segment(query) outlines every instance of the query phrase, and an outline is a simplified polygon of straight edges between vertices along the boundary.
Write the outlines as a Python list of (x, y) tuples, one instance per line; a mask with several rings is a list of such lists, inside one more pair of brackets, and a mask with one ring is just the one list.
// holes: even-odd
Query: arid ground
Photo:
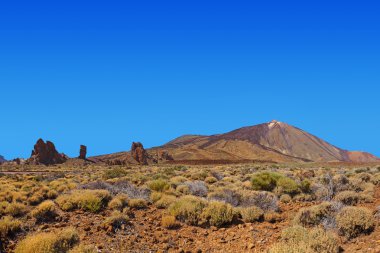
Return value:
[(342, 163), (328, 164), (260, 164), (248, 163), (229, 165), (175, 165), (121, 166), (76, 165), (36, 166), (3, 166), (0, 181), (0, 228), (2, 252), (222, 252), (380, 252), (379, 210), (380, 202), (380, 164), (346, 164)]

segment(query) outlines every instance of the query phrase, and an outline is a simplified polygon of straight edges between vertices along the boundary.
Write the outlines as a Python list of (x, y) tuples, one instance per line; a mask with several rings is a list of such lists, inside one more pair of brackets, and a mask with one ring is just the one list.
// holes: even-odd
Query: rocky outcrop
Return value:
[(77, 158), (81, 159), (86, 160), (87, 151), (87, 147), (84, 145), (80, 145), (79, 157)]
[(164, 150), (158, 150), (157, 153), (157, 161), (161, 161), (162, 162), (166, 161), (170, 161), (174, 160), (170, 153), (168, 151)]
[(133, 142), (132, 145), (131, 150), (131, 154), (135, 161), (136, 160), (139, 164), (143, 165), (147, 165), (148, 163), (148, 155), (146, 151), (143, 147), (143, 145), (139, 142)]
[(37, 165), (43, 164), (44, 165), (51, 165), (64, 163), (68, 158), (65, 154), (61, 154), (56, 150), (55, 146), (52, 142), (48, 141), (46, 143), (41, 139), (39, 139), (35, 145), (30, 158), (27, 161), (28, 164)]
[(6, 161), (4, 157), (0, 155), (0, 164), (5, 163), (3, 162), (7, 162)]

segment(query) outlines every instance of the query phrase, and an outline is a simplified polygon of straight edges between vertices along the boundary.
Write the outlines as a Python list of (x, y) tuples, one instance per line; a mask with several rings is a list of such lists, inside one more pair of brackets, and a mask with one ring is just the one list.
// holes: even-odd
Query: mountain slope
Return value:
[[(158, 157), (161, 152), (167, 152), (175, 162), (192, 162), (201, 161), (215, 162), (219, 161), (224, 162), (264, 161), (283, 162), (380, 162), (378, 158), (368, 153), (355, 151), (347, 151), (330, 144), (323, 140), (298, 128), (285, 123), (274, 120), (270, 122), (252, 126), (240, 128), (227, 133), (208, 136), (200, 135), (185, 135), (177, 138), (162, 146), (148, 149), (147, 153), (150, 158)], [(129, 164), (135, 162), (131, 157), (130, 152), (121, 152), (113, 154), (100, 156), (96, 157), (96, 160), (117, 162), (121, 161)]]
[(240, 159), (257, 160), (255, 159), (278, 161), (276, 162), (291, 161), (314, 161), (318, 162), (335, 161), (370, 162), (379, 160), (371, 154), (360, 152), (350, 152), (334, 146), (319, 138), (291, 125), (274, 120), (270, 122), (253, 126), (245, 127), (223, 134), (208, 136), (201, 136), (189, 135), (178, 138), (158, 148), (169, 150), (175, 160), (220, 159)]

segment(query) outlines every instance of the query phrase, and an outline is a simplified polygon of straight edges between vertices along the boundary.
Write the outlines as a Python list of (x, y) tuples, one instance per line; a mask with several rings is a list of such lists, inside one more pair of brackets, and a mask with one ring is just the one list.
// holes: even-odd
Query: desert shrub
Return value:
[(323, 221), (322, 220), (333, 215), (334, 214), (334, 210), (333, 205), (329, 202), (325, 202), (311, 207), (300, 209), (294, 218), (294, 223), (298, 225), (309, 226), (314, 226), (319, 224)]
[(151, 193), (149, 189), (145, 188), (141, 188), (137, 187), (129, 182), (125, 180), (119, 180), (112, 185), (115, 190), (116, 195), (117, 194), (120, 193), (124, 193), (128, 195), (129, 198), (134, 199), (144, 199), (148, 201)]
[(206, 202), (203, 200), (194, 196), (183, 196), (175, 202), (169, 206), (168, 210), (170, 214), (174, 216), (179, 220), (187, 223), (191, 225), (198, 225), (199, 220), (200, 222), (200, 217), (202, 212), (206, 205)]
[(172, 177), (170, 180), (170, 183), (175, 185), (176, 186), (177, 186), (187, 181), (187, 178), (182, 176), (174, 176), (176, 177)]
[(356, 179), (357, 178), (363, 181), (363, 182), (367, 182), (371, 181), (372, 177), (372, 175), (368, 173), (362, 172), (364, 173), (360, 173), (356, 175)]
[(166, 228), (170, 229), (177, 228), (179, 225), (177, 221), (176, 220), (175, 216), (169, 215), (164, 215), (162, 218), (161, 225)]
[(291, 199), (293, 199), (293, 201), (304, 202), (309, 202), (313, 200), (313, 197), (309, 194), (302, 193), (300, 194), (299, 194), (295, 196)]
[(171, 195), (164, 194), (157, 202), (156, 200), (155, 206), (156, 204), (157, 208), (166, 208), (176, 201), (177, 198), (175, 196)]
[(42, 193), (40, 192), (35, 192), (32, 196), (28, 198), (28, 203), (31, 205), (37, 205), (43, 201), (45, 199)]
[(187, 185), (189, 189), (190, 193), (191, 194), (195, 196), (203, 197), (207, 196), (208, 190), (206, 184), (202, 181), (188, 181), (184, 184)]
[(128, 201), (128, 196), (125, 194), (119, 194), (113, 198), (108, 204), (108, 208), (115, 210), (122, 210), (126, 205), (127, 207)]
[(31, 216), (35, 218), (38, 221), (36, 222), (48, 221), (52, 220), (58, 215), (56, 207), (53, 201), (49, 200), (47, 200), (38, 205), (31, 213)]
[(73, 228), (69, 228), (64, 230), (56, 232), (44, 233), (40, 233), (27, 236), (26, 238), (18, 243), (15, 249), (15, 253), (61, 253), (66, 252), (79, 242), (79, 237), (77, 232)]
[(349, 186), (350, 181), (349, 180), (345, 175), (337, 175), (333, 177), (334, 187), (334, 191), (337, 192), (346, 191), (350, 189), (350, 184)]
[(264, 219), (266, 222), (275, 223), (283, 220), (282, 216), (278, 213), (273, 211), (268, 211), (270, 212), (265, 212), (264, 215)]
[(343, 192), (339, 192), (334, 198), (335, 201), (339, 201), (346, 205), (355, 205), (358, 203), (359, 199), (359, 194), (353, 191), (341, 191)]
[(315, 228), (308, 230), (300, 226), (294, 226), (283, 230), (281, 237), (280, 242), (275, 244), (270, 248), (269, 253), (336, 253), (340, 252), (340, 248), (336, 237), (332, 232), (327, 232), (320, 228)]
[(69, 194), (61, 195), (55, 200), (62, 210), (67, 211), (78, 209), (83, 209), (81, 210), (92, 212), (98, 212), (105, 207), (106, 207), (111, 198), (111, 196), (109, 192), (105, 190), (76, 190)]
[(190, 189), (188, 185), (184, 185), (185, 184), (181, 185), (178, 185), (176, 189), (176, 191), (185, 195), (191, 194), (190, 193)]
[(218, 181), (215, 177), (211, 176), (205, 178), (205, 182), (209, 184), (212, 184)]
[(264, 218), (264, 214), (263, 210), (257, 207), (253, 206), (251, 207), (249, 207), (239, 208), (239, 212), (241, 216), (243, 221), (251, 223), (256, 221), (260, 221)]
[(18, 217), (22, 216), (27, 213), (28, 209), (26, 205), (20, 203), (14, 202), (7, 205), (7, 206), (4, 211), (4, 212), (6, 215), (10, 215), (14, 217)]
[(340, 234), (348, 238), (354, 238), (361, 234), (365, 234), (369, 233), (373, 230), (375, 225), (373, 217), (371, 211), (365, 208), (359, 207), (354, 207), (348, 206), (350, 207), (345, 207), (340, 211), (336, 217), (336, 221), (338, 229)]
[(151, 190), (161, 192), (167, 191), (165, 190), (169, 189), (169, 185), (166, 180), (160, 179), (156, 179), (158, 180), (154, 180), (150, 182), (149, 182), (148, 186)]
[(254, 206), (256, 206), (260, 208), (264, 211), (277, 211), (279, 210), (278, 203), (278, 199), (273, 193), (262, 191), (256, 191), (254, 192), (243, 192), (241, 198), (239, 205), (243, 207)]
[(21, 222), (11, 216), (5, 216), (1, 218), (0, 223), (0, 239), (6, 238), (11, 235), (17, 232), (21, 229)]
[(111, 168), (113, 169), (106, 170), (104, 173), (103, 178), (106, 179), (110, 179), (123, 177), (127, 175), (128, 174), (126, 170), (122, 168)]
[(49, 199), (54, 199), (58, 196), (58, 192), (55, 190), (50, 190), (46, 193), (46, 197)]
[(292, 197), (291, 196), (287, 194), (284, 194), (280, 196), (280, 201), (284, 203), (289, 203), (292, 199)]
[(241, 195), (236, 192), (232, 190), (224, 188), (222, 189), (218, 189), (214, 192), (213, 192), (208, 195), (208, 199), (213, 200), (224, 202), (231, 204), (233, 206), (238, 206), (240, 201)]
[(70, 250), (68, 253), (98, 253), (98, 251), (95, 246), (89, 245), (85, 245), (81, 244), (77, 246)]
[(110, 217), (106, 218), (103, 225), (107, 227), (111, 227), (114, 232), (116, 229), (120, 229), (122, 226), (127, 224), (129, 220), (129, 217), (125, 214), (124, 214), (119, 211), (114, 211), (111, 215)]
[(301, 192), (307, 194), (311, 192), (311, 182), (307, 179), (306, 179), (302, 181), (301, 182), (299, 186), (300, 191), (301, 189)]
[(313, 185), (312, 183), (311, 189), (312, 195), (315, 200), (322, 201), (329, 201), (331, 198), (331, 194), (329, 189), (323, 185), (322, 184), (314, 183)]
[(221, 202), (215, 201), (211, 201), (203, 210), (201, 214), (202, 223), (204, 224), (208, 224), (212, 226), (220, 227), (224, 225), (229, 224), (231, 223), (234, 217), (234, 211), (233, 207), (229, 204), (228, 204)]
[(132, 208), (138, 209), (142, 209), (147, 207), (148, 204), (146, 200), (144, 199), (130, 199), (128, 203), (128, 206)]
[(288, 194), (292, 196), (293, 196), (300, 192), (298, 185), (293, 179), (286, 177), (281, 177), (277, 180), (276, 187), (276, 192), (281, 195), (282, 194)]
[(282, 175), (277, 173), (271, 172), (261, 172), (254, 175), (251, 180), (252, 187), (254, 190), (263, 191), (272, 191), (277, 186), (277, 182), (282, 176)]

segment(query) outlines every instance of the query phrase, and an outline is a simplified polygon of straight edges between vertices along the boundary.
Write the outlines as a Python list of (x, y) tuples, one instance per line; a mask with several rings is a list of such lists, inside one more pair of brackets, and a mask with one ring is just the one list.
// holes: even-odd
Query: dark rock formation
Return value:
[(49, 141), (45, 142), (41, 139), (39, 139), (35, 145), (30, 158), (27, 161), (28, 164), (38, 165), (40, 164), (49, 165), (60, 164), (65, 162), (68, 158), (66, 155), (58, 153), (53, 143)]
[(0, 155), (0, 164), (5, 163), (3, 162), (7, 162), (6, 161), (4, 157)]
[(139, 142), (133, 142), (132, 145), (131, 150), (131, 154), (132, 156), (139, 164), (146, 165), (149, 163), (147, 161), (148, 155), (146, 151), (143, 147), (143, 145)]
[(174, 160), (173, 158), (168, 151), (164, 150), (158, 150), (157, 153), (157, 161), (170, 161)]
[(86, 160), (87, 151), (87, 147), (84, 145), (80, 145), (80, 148), (79, 157), (77, 158), (81, 159)]

